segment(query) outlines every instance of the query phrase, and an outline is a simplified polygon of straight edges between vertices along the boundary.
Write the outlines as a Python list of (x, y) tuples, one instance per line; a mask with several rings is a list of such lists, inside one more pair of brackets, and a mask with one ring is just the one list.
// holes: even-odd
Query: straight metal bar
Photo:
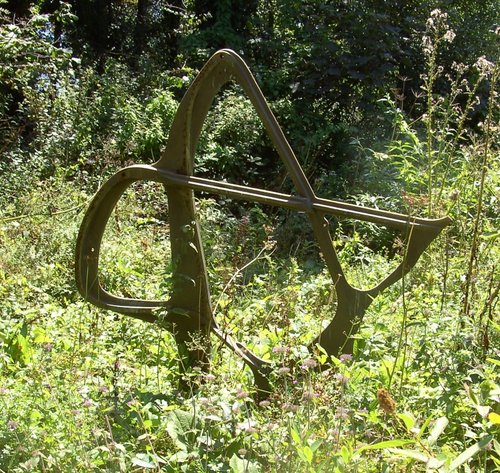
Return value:
[(162, 169), (157, 169), (167, 183), (177, 185), (201, 192), (208, 192), (218, 195), (222, 195), (237, 199), (246, 200), (282, 207), (297, 211), (309, 212), (314, 209), (325, 214), (333, 215), (356, 219), (385, 225), (402, 230), (407, 229), (409, 225), (425, 229), (440, 229), (449, 224), (449, 218), (435, 219), (424, 219), (387, 211), (365, 207), (338, 201), (315, 197), (310, 200), (306, 198), (272, 191), (202, 178), (193, 176), (189, 176)]

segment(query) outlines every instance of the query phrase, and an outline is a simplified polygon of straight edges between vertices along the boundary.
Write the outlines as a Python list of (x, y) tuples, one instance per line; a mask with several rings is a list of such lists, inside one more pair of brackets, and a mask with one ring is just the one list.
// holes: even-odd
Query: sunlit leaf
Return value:
[(403, 422), (408, 431), (409, 431), (414, 427), (415, 423), (415, 421), (413, 417), (407, 414), (403, 413), (398, 413), (397, 415)]
[(435, 444), (440, 436), (448, 425), (449, 421), (446, 417), (441, 417), (436, 420), (436, 421), (431, 431), (427, 440), (428, 445), (431, 446)]
[(133, 458), (132, 459), (132, 464), (143, 468), (152, 469), (156, 469), (157, 465), (151, 461), (150, 456), (147, 454), (143, 454), (139, 453)]
[(467, 449), (463, 452), (450, 464), (448, 472), (452, 472), (465, 463), (469, 460), (480, 451), (485, 448), (488, 444), (493, 438), (492, 434), (487, 436), (483, 437), (480, 441)]
[(500, 425), (500, 415), (494, 412), (490, 412), (488, 416), (488, 420), (494, 424), (499, 425)]
[(374, 444), (366, 445), (356, 450), (354, 454), (358, 454), (366, 450), (380, 450), (392, 448), (399, 447), (415, 443), (413, 440), (394, 439), (396, 440), (391, 440), (379, 442)]

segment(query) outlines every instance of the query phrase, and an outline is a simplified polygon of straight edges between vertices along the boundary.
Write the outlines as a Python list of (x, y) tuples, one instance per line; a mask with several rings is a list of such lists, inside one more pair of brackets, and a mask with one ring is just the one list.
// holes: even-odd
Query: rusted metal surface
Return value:
[[(133, 165), (119, 171), (104, 184), (93, 198), (81, 225), (76, 252), (76, 280), (79, 291), (86, 300), (97, 306), (150, 322), (157, 322), (159, 313), (165, 314), (161, 319), (173, 333), (188, 366), (199, 365), (206, 368), (208, 349), (192, 349), (189, 341), (193, 335), (201, 335), (208, 347), (211, 331), (251, 367), (258, 389), (269, 392), (270, 387), (267, 379), (271, 366), (220, 329), (213, 315), (200, 229), (197, 222), (193, 191), (204, 191), (229, 197), (281, 207), (303, 212), (307, 215), (331, 276), (337, 295), (337, 308), (330, 323), (312, 343), (312, 347), (319, 343), (330, 355), (353, 350), (351, 338), (372, 300), (383, 290), (401, 279), (414, 265), (431, 242), (450, 221), (448, 217), (431, 220), (319, 198), (315, 194), (254, 78), (242, 59), (231, 50), (221, 50), (212, 56), (200, 72), (180, 103), (171, 130), (166, 148), (160, 160), (152, 165)], [(138, 181), (154, 181), (164, 184), (168, 199), (173, 270), (171, 298), (167, 301), (124, 298), (109, 294), (99, 283), (99, 257), (102, 238), (108, 219), (120, 198), (130, 185)], [(291, 178), (297, 195), (289, 195), (262, 189), (209, 180), (193, 176), (195, 150), (204, 121), (215, 96), (222, 86), (229, 81), (237, 82), (252, 102)], [(352, 287), (347, 281), (335, 250), (326, 220), (327, 215), (352, 218), (385, 225), (406, 232), (407, 246), (403, 262), (375, 287), (369, 290), (362, 290)]]

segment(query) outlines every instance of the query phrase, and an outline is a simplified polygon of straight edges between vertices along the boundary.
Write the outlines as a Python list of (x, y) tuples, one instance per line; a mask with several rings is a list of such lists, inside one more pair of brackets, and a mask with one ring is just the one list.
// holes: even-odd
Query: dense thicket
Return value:
[[(351, 187), (356, 181), (353, 146), (349, 146), (353, 136), (370, 136), (372, 141), (385, 134), (388, 122), (384, 120), (379, 101), (386, 96), (396, 98), (400, 107), (415, 118), (423, 113), (421, 95), (426, 62), (421, 45), (431, 11), (438, 7), (446, 7), (450, 27), (457, 36), (452, 43), (442, 42), (438, 60), (444, 72), (435, 85), (435, 93), (447, 93), (445, 74), (451, 74), (453, 63), (473, 64), (480, 55), (494, 61), (498, 46), (494, 30), (498, 17), (495, 1), (412, 2), (386, 1), (248, 1), (236, 0), (183, 2), (179, 1), (143, 0), (132, 2), (93, 0), (75, 0), (67, 2), (57, 0), (29, 1), (7, 1), (3, 14), (2, 73), (0, 79), (2, 119), (0, 132), (5, 157), (25, 153), (21, 161), (30, 161), (40, 150), (42, 135), (49, 133), (56, 149), (42, 153), (48, 172), (53, 172), (54, 162), (76, 163), (82, 159), (82, 140), (93, 144), (85, 147), (92, 163), (138, 158), (148, 160), (157, 155), (168, 133), (168, 120), (156, 115), (168, 105), (167, 96), (179, 99), (193, 75), (217, 48), (230, 47), (240, 53), (250, 65), (298, 154), (306, 165), (308, 174), (318, 177), (326, 172), (339, 174), (338, 193), (347, 176)], [(253, 159), (256, 165), (253, 177), (244, 175), (236, 154), (222, 156), (235, 179), (255, 180), (261, 169), (276, 171), (274, 153), (258, 126), (251, 136), (241, 136), (239, 140), (247, 144), (243, 158)], [(489, 85), (485, 81), (478, 92), (480, 99), (469, 118), (475, 125), (484, 118)], [(57, 122), (64, 113), (73, 114), (71, 130), (56, 130), (45, 121)], [(151, 114), (160, 122), (151, 131)], [(111, 137), (117, 142), (103, 153)], [(477, 73), (472, 70), (465, 76), (470, 79)], [(143, 130), (137, 130), (146, 119)]]

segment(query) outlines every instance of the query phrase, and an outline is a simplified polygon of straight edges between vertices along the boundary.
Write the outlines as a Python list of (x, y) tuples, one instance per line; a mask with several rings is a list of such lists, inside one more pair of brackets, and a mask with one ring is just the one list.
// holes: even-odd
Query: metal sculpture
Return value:
[[(208, 343), (210, 331), (217, 336), (251, 368), (258, 389), (265, 392), (271, 390), (267, 377), (271, 369), (270, 363), (256, 356), (247, 348), (220, 329), (213, 315), (200, 230), (197, 222), (193, 191), (201, 191), (305, 212), (309, 220), (331, 276), (337, 295), (337, 308), (331, 322), (312, 343), (312, 348), (319, 344), (330, 354), (352, 351), (352, 341), (350, 336), (354, 333), (371, 301), (383, 290), (401, 279), (416, 263), (421, 254), (450, 221), (447, 217), (434, 220), (420, 218), (316, 197), (313, 190), (254, 78), (242, 59), (232, 50), (221, 50), (214, 54), (200, 72), (181, 101), (172, 126), (166, 148), (160, 160), (152, 165), (133, 165), (119, 171), (102, 186), (94, 197), (82, 222), (77, 242), (76, 257), (76, 282), (81, 295), (96, 306), (150, 322), (157, 322), (162, 312), (161, 320), (173, 333), (180, 352), (184, 355), (184, 364), (208, 366), (207, 351), (195, 348), (189, 343), (193, 335), (201, 335)], [(168, 201), (173, 269), (171, 298), (167, 301), (124, 298), (107, 293), (99, 281), (99, 255), (102, 238), (108, 220), (119, 199), (132, 183), (143, 180), (159, 182), (165, 186)], [(215, 96), (222, 86), (229, 81), (234, 81), (240, 85), (254, 106), (294, 185), (297, 195), (291, 195), (201, 178), (193, 176), (194, 156), (202, 126)], [(332, 241), (326, 220), (327, 215), (347, 217), (385, 225), (406, 232), (408, 238), (406, 252), (402, 263), (379, 284), (370, 290), (358, 290), (347, 282)]]

